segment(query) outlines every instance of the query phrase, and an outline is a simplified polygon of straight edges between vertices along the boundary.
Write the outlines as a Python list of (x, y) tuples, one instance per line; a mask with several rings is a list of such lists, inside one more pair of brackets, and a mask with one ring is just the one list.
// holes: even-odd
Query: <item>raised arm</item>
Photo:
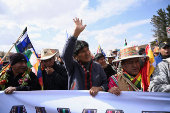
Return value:
[(85, 29), (86, 25), (83, 25), (82, 20), (79, 20), (79, 18), (77, 18), (73, 19), (73, 20), (75, 24), (75, 29), (73, 35), (74, 36), (78, 38), (79, 34)]
[(80, 33), (85, 29), (86, 25), (84, 25), (82, 24), (82, 20), (79, 20), (79, 18), (77, 18), (73, 19), (73, 20), (75, 24), (75, 29), (73, 34), (74, 35), (70, 37), (67, 41), (64, 47), (61, 57), (65, 65), (66, 69), (68, 73), (69, 76), (71, 72), (72, 74), (73, 68), (73, 56), (74, 52), (77, 39)]

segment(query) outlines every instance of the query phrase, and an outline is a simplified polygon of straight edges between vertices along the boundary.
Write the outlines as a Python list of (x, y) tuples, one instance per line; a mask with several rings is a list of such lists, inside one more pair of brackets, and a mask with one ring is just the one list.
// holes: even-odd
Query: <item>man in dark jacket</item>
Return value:
[(106, 63), (105, 58), (105, 56), (101, 53), (99, 53), (95, 55), (95, 61), (99, 63), (103, 68), (107, 76), (107, 79), (111, 76), (116, 74), (116, 72), (112, 67), (111, 65)]
[(55, 57), (56, 53), (51, 53), (53, 52), (49, 49), (43, 49), (41, 52), (41, 58), (38, 59), (40, 59), (42, 64), (45, 68), (42, 72), (43, 80), (43, 89), (46, 90), (67, 90), (68, 88), (68, 77), (65, 67), (57, 64), (55, 61)]
[[(62, 58), (65, 64), (65, 66), (69, 76), (69, 82), (68, 86), (70, 90), (90, 90), (90, 95), (95, 96), (100, 91), (107, 91), (108, 89), (107, 77), (101, 65), (95, 62), (91, 59), (91, 55), (89, 49), (88, 43), (84, 41), (77, 40), (78, 37), (81, 32), (85, 29), (86, 25), (82, 25), (82, 19), (81, 21), (77, 18), (75, 19), (73, 19), (76, 26), (72, 37), (69, 38), (63, 50)], [(74, 55), (74, 59), (73, 57)]]
[(14, 91), (24, 91), (37, 90), (41, 90), (41, 87), (36, 76), (31, 70), (27, 68), (27, 61), (25, 57), (22, 53), (15, 53), (10, 55), (10, 65), (7, 66), (0, 74), (0, 90), (5, 90), (3, 91), (7, 94), (11, 94)]

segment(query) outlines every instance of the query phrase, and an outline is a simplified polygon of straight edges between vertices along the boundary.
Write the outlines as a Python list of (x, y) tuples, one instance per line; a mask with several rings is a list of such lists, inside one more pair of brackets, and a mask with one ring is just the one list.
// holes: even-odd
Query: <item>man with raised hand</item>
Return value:
[[(73, 19), (73, 20), (75, 24), (75, 29), (73, 35), (68, 40), (63, 50), (62, 58), (65, 64), (69, 77), (69, 79), (68, 86), (70, 90), (90, 90), (89, 92), (93, 97), (96, 96), (99, 91), (107, 91), (108, 89), (107, 77), (101, 65), (95, 62), (91, 59), (91, 55), (89, 50), (89, 46), (87, 42), (79, 40), (77, 40), (78, 36), (85, 28), (87, 26), (82, 24), (82, 20), (78, 20), (80, 19), (78, 18)], [(74, 55), (74, 60), (73, 58)]]

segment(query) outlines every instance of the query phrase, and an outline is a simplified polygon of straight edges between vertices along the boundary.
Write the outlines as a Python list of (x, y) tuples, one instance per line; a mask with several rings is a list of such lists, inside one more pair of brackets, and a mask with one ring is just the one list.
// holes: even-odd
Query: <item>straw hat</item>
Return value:
[(114, 62), (121, 61), (127, 59), (133, 58), (144, 57), (149, 57), (144, 55), (139, 55), (136, 47), (127, 47), (126, 45), (126, 47), (120, 50), (120, 59), (114, 60), (112, 61)]
[(41, 58), (37, 58), (40, 60), (46, 60), (51, 58), (57, 54), (57, 53), (58, 52), (54, 53), (49, 49), (42, 49), (41, 54)]
[(159, 47), (155, 47), (153, 51), (155, 53), (159, 53)]
[(109, 50), (106, 54), (107, 59), (109, 57), (115, 57), (115, 55), (114, 55), (112, 50)]

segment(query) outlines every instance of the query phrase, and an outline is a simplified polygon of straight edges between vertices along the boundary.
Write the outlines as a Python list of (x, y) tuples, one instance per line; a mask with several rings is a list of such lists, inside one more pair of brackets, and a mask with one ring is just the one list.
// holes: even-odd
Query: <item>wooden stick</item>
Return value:
[(23, 35), (27, 28), (28, 27), (26, 27), (23, 32), (19, 37), (17, 40), (10, 49), (5, 55), (0, 62), (1, 63), (6, 57), (14, 46), (19, 40)]

